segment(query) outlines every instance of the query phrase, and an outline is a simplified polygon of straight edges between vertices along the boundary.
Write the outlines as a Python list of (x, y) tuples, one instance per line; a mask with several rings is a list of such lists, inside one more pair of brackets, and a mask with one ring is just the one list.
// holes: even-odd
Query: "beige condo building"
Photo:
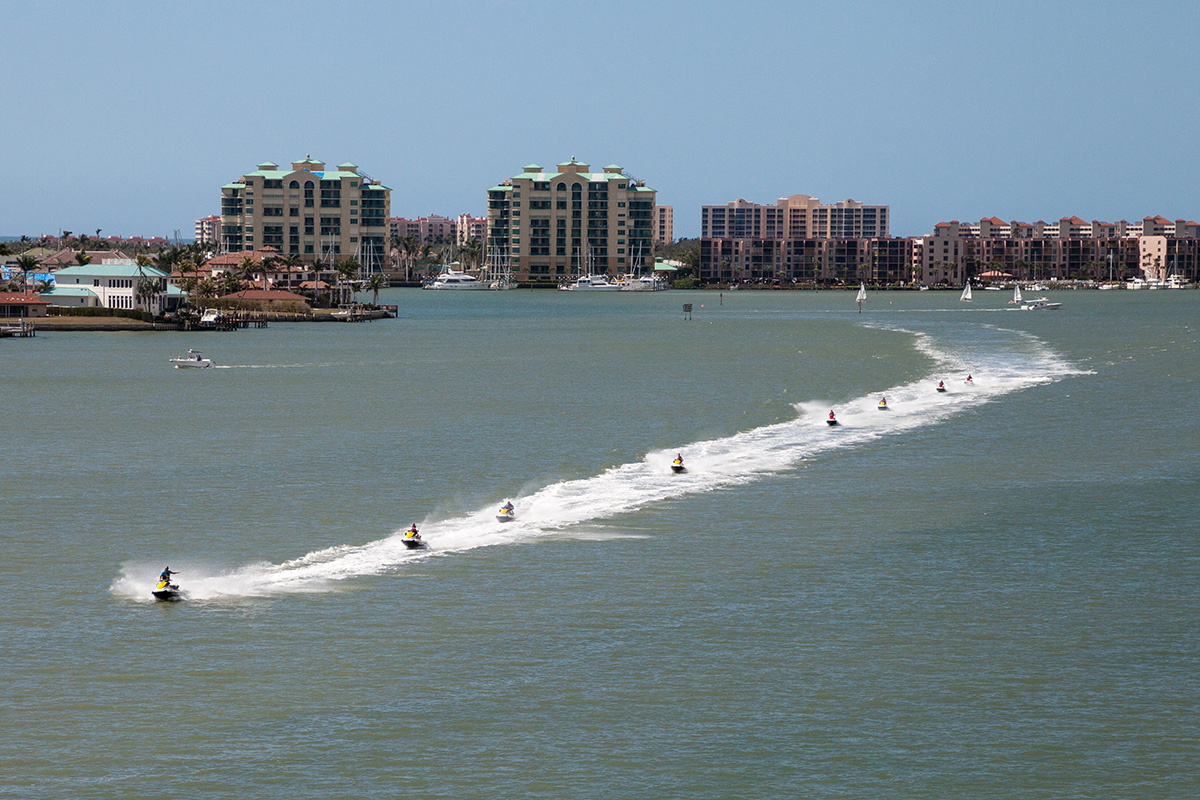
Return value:
[(256, 170), (223, 187), (220, 224), (221, 248), (224, 252), (252, 251), (271, 246), (282, 254), (296, 254), (305, 262), (332, 262), (353, 257), (370, 270), (382, 267), (387, 255), (390, 189), (365, 174), (353, 163), (343, 163), (330, 170), (325, 163), (307, 156), (284, 170), (271, 161), (258, 164)]
[(654, 243), (659, 244), (670, 244), (674, 242), (673, 231), (673, 205), (655, 205), (653, 219)]
[(488, 190), (487, 252), (508, 261), (516, 281), (551, 284), (579, 272), (619, 274), (653, 266), (653, 211), (657, 193), (613, 164), (593, 173), (589, 165), (572, 159), (549, 172), (534, 163), (525, 167), (521, 173)]
[(702, 205), (701, 238), (817, 239), (885, 238), (889, 236), (889, 205), (869, 205), (850, 199), (830, 205), (820, 203), (818, 198), (802, 194), (778, 199), (774, 206), (757, 204), (741, 199), (722, 205)]

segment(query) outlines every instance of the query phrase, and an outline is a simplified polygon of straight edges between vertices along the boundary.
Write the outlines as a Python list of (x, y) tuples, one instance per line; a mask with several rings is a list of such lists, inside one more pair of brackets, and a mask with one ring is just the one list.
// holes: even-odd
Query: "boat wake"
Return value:
[[(402, 544), (402, 530), (372, 543), (328, 547), (279, 564), (261, 563), (216, 573), (184, 563), (182, 584), (190, 599), (257, 597), (296, 592), (328, 591), (347, 579), (384, 573), (404, 565), (484, 547), (532, 541), (540, 537), (596, 533), (591, 524), (671, 499), (747, 484), (765, 475), (785, 471), (824, 452), (865, 445), (875, 440), (938, 423), (969, 408), (1039, 385), (1087, 372), (1065, 361), (1033, 335), (992, 326), (971, 325), (969, 337), (945, 336), (955, 344), (947, 347), (928, 334), (885, 325), (872, 325), (912, 336), (916, 347), (937, 364), (931, 374), (908, 384), (885, 387), (846, 401), (812, 400), (795, 404), (796, 418), (711, 440), (693, 442), (647, 453), (640, 461), (617, 465), (595, 476), (554, 483), (521, 496), (507, 495), (497, 486), (497, 503), (456, 517), (425, 520), (421, 527), (428, 549), (411, 551)], [(128, 564), (111, 588), (116, 595), (149, 601), (151, 581), (136, 576), (152, 576), (158, 566)], [(517, 519), (502, 524), (494, 516), (501, 497), (511, 497), (517, 509)], [(675, 452), (685, 452), (688, 472), (672, 475), (670, 465)], [(829, 408), (836, 408), (840, 425), (832, 428), (824, 424)], [(880, 396), (886, 396), (890, 410), (882, 414), (877, 408)], [(933, 390), (939, 380), (945, 380), (948, 391), (941, 394)], [(965, 383), (968, 372), (975, 380)]]

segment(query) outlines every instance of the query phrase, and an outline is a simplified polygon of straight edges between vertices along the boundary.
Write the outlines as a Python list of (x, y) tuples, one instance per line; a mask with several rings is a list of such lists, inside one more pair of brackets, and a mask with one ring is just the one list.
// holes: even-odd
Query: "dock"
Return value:
[(32, 338), (36, 336), (36, 325), (32, 321), (22, 318), (18, 324), (10, 324), (0, 325), (0, 338)]

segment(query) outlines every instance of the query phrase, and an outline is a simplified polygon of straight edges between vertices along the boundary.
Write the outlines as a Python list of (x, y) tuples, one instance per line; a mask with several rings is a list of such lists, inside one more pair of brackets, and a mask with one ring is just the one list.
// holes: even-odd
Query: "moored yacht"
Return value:
[(614, 282), (609, 281), (607, 275), (596, 274), (594, 275), (583, 275), (573, 281), (565, 282), (557, 287), (563, 291), (621, 291), (621, 286)]
[(488, 288), (488, 284), (481, 282), (475, 277), (464, 272), (457, 271), (449, 266), (432, 281), (426, 284), (421, 288), (439, 290), (484, 290)]

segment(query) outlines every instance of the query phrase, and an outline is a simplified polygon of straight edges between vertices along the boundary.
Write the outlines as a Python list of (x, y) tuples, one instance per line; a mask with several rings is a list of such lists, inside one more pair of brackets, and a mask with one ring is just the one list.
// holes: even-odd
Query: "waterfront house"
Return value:
[[(152, 266), (141, 266), (131, 259), (113, 260), (104, 263), (71, 266), (60, 269), (54, 273), (55, 286), (41, 295), (53, 305), (81, 307), (85, 306), (118, 309), (142, 309), (156, 315), (177, 309), (185, 299), (182, 291), (168, 281), (168, 274)], [(139, 284), (143, 280), (153, 282), (145, 287), (153, 290), (145, 297), (138, 292)]]
[(48, 316), (48, 309), (50, 302), (31, 292), (0, 292), (0, 318), (43, 317)]

